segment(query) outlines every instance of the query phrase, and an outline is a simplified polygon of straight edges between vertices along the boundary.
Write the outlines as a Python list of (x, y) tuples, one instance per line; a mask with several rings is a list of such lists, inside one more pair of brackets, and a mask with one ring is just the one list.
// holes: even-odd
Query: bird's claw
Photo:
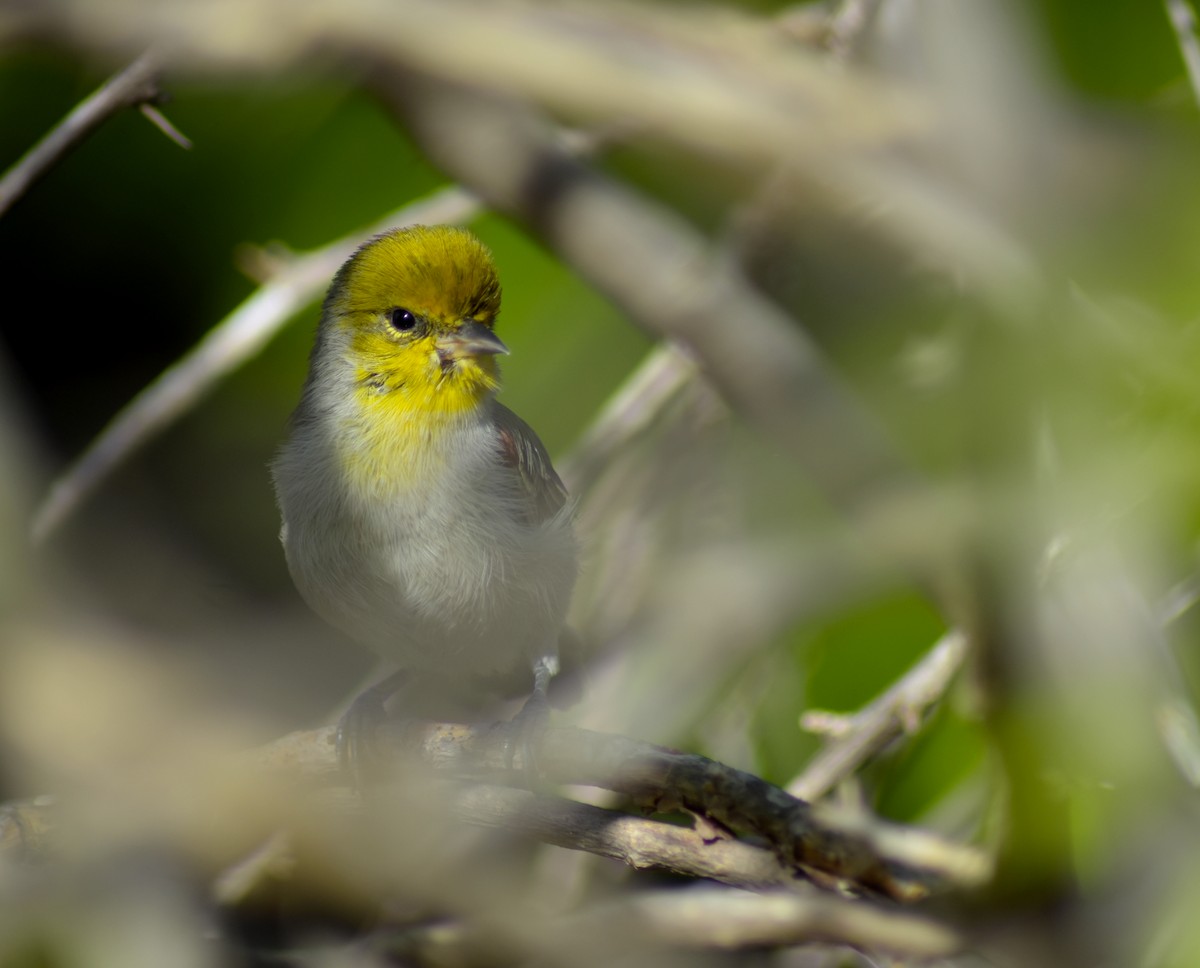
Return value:
[(396, 691), (404, 680), (402, 674), (395, 674), (363, 691), (352, 702), (338, 721), (335, 742), (337, 760), (340, 772), (353, 779), (354, 786), (361, 791), (370, 766), (376, 757), (375, 740), (377, 728), (388, 719), (386, 702)]
[[(537, 750), (549, 725), (550, 715), (550, 704), (544, 692), (535, 691), (509, 723), (505, 743), (506, 766), (511, 772), (516, 768), (523, 774), (526, 786), (531, 789), (539, 785), (543, 775), (538, 763)], [(519, 748), (520, 754), (519, 765), (515, 759)]]

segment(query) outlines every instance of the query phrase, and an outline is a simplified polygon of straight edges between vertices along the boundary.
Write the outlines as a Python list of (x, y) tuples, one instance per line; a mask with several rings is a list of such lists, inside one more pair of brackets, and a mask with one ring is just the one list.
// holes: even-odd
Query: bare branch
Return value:
[(735, 887), (756, 890), (794, 889), (806, 884), (769, 849), (732, 838), (708, 838), (698, 829), (625, 814), (557, 797), (535, 795), (527, 791), (504, 786), (470, 785), (453, 797), (452, 809), (459, 818), (476, 825), (502, 827), (567, 849), (581, 850), (620, 861), (636, 869), (659, 869), (693, 877), (706, 878)]
[[(534, 114), (511, 103), (449, 85), (390, 71), (379, 81), (385, 95), (407, 120), (417, 140), (434, 161), (493, 206), (522, 220), (566, 261), (652, 333), (688, 346), (732, 405), (801, 460), (832, 501), (859, 508), (893, 484), (908, 479), (909, 472), (879, 428), (821, 360), (797, 324), (755, 290), (686, 222), (660, 205), (604, 177), (564, 150)], [(736, 311), (738, 325), (729, 325), (730, 313)]]
[(825, 46), (834, 56), (845, 58), (849, 56), (873, 23), (882, 4), (882, 0), (841, 0), (834, 13), (830, 16), (825, 36), (823, 40)]
[[(107, 81), (74, 109), (0, 178), (0, 217), (4, 214), (28, 189), (109, 118), (125, 108), (137, 105), (145, 109), (159, 97), (157, 58), (146, 52)], [(161, 122), (166, 123), (161, 114), (155, 111)], [(178, 142), (182, 136), (172, 138)]]
[[(693, 754), (686, 754), (619, 736), (569, 728), (548, 729), (537, 755), (538, 767), (554, 782), (597, 786), (628, 795), (644, 807), (661, 812), (686, 810), (712, 819), (729, 828), (762, 837), (789, 872), (803, 872), (826, 883), (837, 879), (900, 900), (913, 901), (940, 887), (976, 885), (987, 877), (987, 862), (978, 851), (908, 829), (897, 828), (859, 816), (845, 819), (829, 811), (818, 811), (762, 779)], [(416, 758), (443, 772), (480, 778), (506, 777), (521, 766), (519, 755), (513, 762), (506, 724), (473, 726), (405, 721), (382, 726), (377, 739), (384, 758)], [(255, 771), (278, 772), (324, 784), (340, 782), (331, 726), (321, 730), (294, 733), (246, 756), (245, 765)], [(714, 858), (704, 856), (711, 846), (702, 840), (689, 842), (700, 850), (681, 861), (687, 846), (672, 833), (648, 855), (644, 842), (622, 841), (619, 847), (609, 842), (600, 852), (612, 856), (660, 857), (672, 870), (684, 865), (699, 876), (713, 876), (728, 860), (730, 884), (763, 877), (763, 859), (734, 848), (716, 848)], [(540, 835), (563, 846), (593, 849), (582, 842), (567, 843), (563, 837), (569, 823), (589, 813), (560, 805), (550, 809)], [(650, 826), (636, 826), (639, 835), (650, 833)], [(624, 815), (607, 812), (613, 823)], [(773, 874), (767, 883), (781, 883)]]
[(581, 920), (603, 920), (615, 926), (636, 923), (646, 932), (650, 940), (679, 947), (735, 950), (820, 941), (853, 945), (857, 948), (919, 958), (945, 957), (962, 947), (962, 941), (949, 929), (930, 920), (826, 894), (777, 894), (762, 896), (720, 889), (688, 891), (659, 892), (622, 900), (611, 907), (581, 916)]
[[(966, 653), (966, 638), (960, 633), (952, 630), (940, 639), (926, 656), (900, 679), (856, 714), (840, 718), (836, 734), (812, 760), (801, 775), (786, 787), (790, 794), (807, 800), (818, 800), (898, 737), (916, 731), (927, 708), (942, 698), (962, 663)], [(805, 722), (812, 722), (814, 713), (806, 713)]]
[(697, 377), (698, 371), (695, 363), (682, 348), (673, 344), (666, 344), (654, 349), (614, 393), (560, 464), (561, 473), (573, 493), (586, 492), (603, 468), (609, 465), (614, 455), (642, 430), (651, 425), (659, 414)]
[[(704, 888), (690, 891), (648, 891), (536, 926), (540, 954), (553, 953), (571, 963), (580, 963), (580, 939), (600, 939), (603, 964), (619, 961), (622, 954), (637, 952), (639, 964), (688, 964), (677, 959), (680, 952), (694, 958), (697, 951), (734, 951), (815, 943), (841, 944), (907, 958), (928, 959), (949, 956), (962, 948), (962, 941), (952, 930), (927, 918), (822, 893), (756, 895), (728, 889)], [(404, 930), (390, 940), (389, 949), (409, 955), (416, 964), (470, 964), (472, 952), (495, 949), (494, 932), (476, 925), (440, 925)]]
[(151, 104), (145, 102), (139, 105), (139, 111), (145, 117), (169, 139), (185, 150), (190, 150), (194, 144), (168, 120), (158, 108)]

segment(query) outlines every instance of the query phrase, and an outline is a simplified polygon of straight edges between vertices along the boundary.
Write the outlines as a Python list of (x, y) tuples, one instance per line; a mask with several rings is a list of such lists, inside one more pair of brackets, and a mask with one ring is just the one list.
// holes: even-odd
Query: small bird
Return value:
[(577, 550), (568, 495), (540, 439), (525, 422), (495, 399), (500, 384), (497, 357), (509, 351), (493, 331), (502, 297), (492, 253), (469, 231), (449, 226), (412, 226), (378, 235), (361, 246), (337, 272), (325, 301), (302, 397), (272, 471), (282, 522), (281, 536), (290, 573), (302, 596), (318, 615), (394, 664), (422, 715), (459, 715), (489, 693), (512, 696), (530, 688), (541, 702), (558, 665), (558, 644), (577, 571)]

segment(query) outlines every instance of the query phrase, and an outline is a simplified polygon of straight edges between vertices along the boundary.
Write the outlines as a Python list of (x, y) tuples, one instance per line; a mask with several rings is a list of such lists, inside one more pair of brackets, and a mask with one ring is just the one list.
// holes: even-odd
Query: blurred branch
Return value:
[(1194, 98), (1200, 105), (1200, 44), (1196, 36), (1197, 22), (1195, 13), (1188, 0), (1163, 0), (1168, 18), (1174, 32), (1189, 79)]
[[(1168, 681), (1164, 684), (1168, 694), (1160, 702), (1156, 711), (1158, 730), (1169, 755), (1186, 782), (1195, 789), (1200, 789), (1200, 725), (1185, 675), (1167, 637), (1164, 633), (1158, 637), (1159, 651), (1168, 673)], [(1154, 613), (1164, 632), (1174, 623), (1183, 618), (1200, 600), (1200, 576), (1194, 573), (1172, 587), (1157, 604)]]
[(927, 655), (900, 679), (866, 706), (854, 714), (843, 716), (812, 711), (805, 713), (801, 724), (808, 730), (825, 732), (830, 737), (826, 745), (810, 762), (802, 774), (786, 787), (790, 794), (809, 801), (818, 800), (900, 736), (913, 734), (919, 727), (926, 709), (941, 700), (966, 656), (966, 638), (961, 632), (951, 631), (941, 638)]
[(185, 150), (190, 150), (193, 146), (192, 142), (168, 120), (157, 107), (144, 101), (139, 106), (140, 113), (156, 127), (169, 139)]
[(542, 796), (510, 787), (489, 785), (469, 785), (452, 798), (452, 811), (461, 819), (476, 825), (500, 827), (567, 849), (582, 850), (619, 861), (635, 869), (659, 869), (752, 890), (794, 889), (805, 883), (769, 849), (726, 836), (717, 838), (696, 827), (686, 827), (653, 819), (634, 816), (558, 797)]
[(831, 500), (858, 511), (909, 478), (909, 471), (880, 429), (824, 363), (793, 320), (759, 294), (700, 234), (667, 208), (599, 174), (563, 148), (535, 114), (513, 103), (455, 86), (386, 69), (379, 73), (378, 87), (407, 122), (416, 140), (439, 166), (494, 207), (524, 222), (568, 263), (653, 335), (687, 345), (728, 401), (772, 439), (799, 459)]
[[(881, 952), (905, 958), (928, 959), (949, 956), (962, 947), (962, 940), (942, 924), (907, 913), (884, 909), (858, 901), (822, 894), (787, 894), (755, 895), (727, 889), (707, 888), (688, 891), (656, 890), (624, 898), (539, 926), (539, 935), (570, 963), (579, 961), (579, 938), (619, 939), (619, 951), (637, 952), (639, 964), (677, 964), (668, 953), (705, 950), (732, 951), (817, 943), (848, 944), (862, 951)], [(411, 958), (415, 964), (472, 964), (471, 954), (487, 948), (483, 932), (465, 925), (450, 927), (441, 924), (400, 931), (387, 949)], [(620, 952), (606, 951), (608, 957)]]
[(319, 297), (336, 270), (366, 237), (395, 226), (417, 222), (463, 222), (478, 213), (480, 204), (467, 191), (451, 186), (394, 211), (374, 225), (337, 240), (321, 248), (295, 257), (217, 325), (188, 353), (145, 388), (111, 420), (86, 450), (53, 484), (34, 516), (32, 531), (35, 542), (45, 541), (123, 460), (200, 400), (219, 380), (260, 350), (291, 317)]
[[(195, 347), (152, 382), (110, 420), (81, 456), (56, 479), (33, 517), (32, 534), (35, 542), (44, 542), (123, 461), (198, 402), (218, 382), (260, 350), (297, 312), (320, 297), (337, 269), (361, 242), (379, 232), (412, 223), (464, 223), (482, 210), (477, 198), (457, 186), (449, 186), (392, 212), (374, 224), (312, 251), (279, 259), (257, 251), (247, 258), (253, 278), (262, 281), (259, 289), (210, 330)], [(593, 428), (594, 443), (581, 444), (576, 453), (591, 469), (610, 452), (614, 440), (623, 439), (617, 425), (629, 417), (626, 404), (610, 409)], [(622, 135), (620, 131), (599, 130), (591, 132), (563, 132), (563, 143), (571, 152), (592, 153)], [(651, 357), (638, 380), (655, 378), (651, 374), (676, 366), (659, 357)], [(629, 398), (627, 405), (640, 406), (642, 401)]]
[(825, 192), (851, 205), (888, 213), (876, 225), (908, 249), (945, 267), (946, 276), (964, 282), (1002, 310), (1027, 309), (1041, 275), (1036, 260), (970, 198), (935, 173), (919, 171), (878, 150), (918, 141), (934, 128), (928, 101), (892, 79), (885, 83), (855, 71), (829, 71), (825, 55), (792, 40), (781, 22), (717, 6), (615, 2), (542, 3), (529, 0), (406, 0), (382, 5), (363, 0), (309, 6), (300, 18), (284, 0), (219, 0), (201, 5), (175, 4), (147, 16), (138, 4), (106, 10), (102, 16), (80, 0), (48, 0), (10, 10), (11, 29), (69, 37), (77, 43), (159, 43), (168, 50), (173, 71), (271, 72), (310, 66), (314, 48), (356, 65), (366, 60), (530, 101), (581, 127), (618, 123), (702, 156), (753, 170), (780, 165), (808, 172)]
[[(684, 810), (764, 839), (787, 872), (803, 872), (827, 884), (833, 878), (902, 901), (914, 901), (939, 888), (975, 886), (987, 877), (987, 862), (977, 850), (914, 831), (859, 817), (849, 819), (814, 808), (757, 777), (694, 754), (686, 754), (623, 737), (571, 728), (548, 729), (537, 755), (538, 768), (553, 782), (596, 786), (630, 796), (643, 807), (665, 813)], [(763, 855), (728, 846), (712, 848), (708, 838), (633, 820), (619, 813), (508, 794), (475, 802), (473, 821), (495, 823), (498, 818), (550, 842), (714, 878), (724, 869), (731, 884), (757, 881), (760, 886), (777, 886), (788, 879), (772, 872)], [(414, 757), (442, 772), (481, 778), (510, 776), (522, 768), (519, 753), (513, 761), (506, 725), (474, 726), (407, 721), (381, 726), (376, 741), (384, 758)], [(244, 765), (257, 772), (279, 773), (323, 784), (341, 783), (332, 727), (292, 734), (246, 755)], [(602, 834), (602, 816), (613, 828)], [(531, 804), (530, 815), (516, 807)]]
[(612, 395), (570, 451), (559, 463), (562, 476), (573, 493), (586, 493), (599, 475), (628, 442), (655, 421), (659, 414), (697, 378), (698, 370), (695, 363), (682, 347), (669, 343), (655, 348)]
[(829, 20), (823, 45), (836, 57), (847, 58), (877, 17), (883, 0), (841, 0)]
[(152, 106), (161, 96), (158, 77), (159, 69), (158, 59), (149, 53), (145, 53), (107, 81), (74, 109), (0, 178), (0, 217), (4, 214), (28, 189), (109, 118), (127, 107), (139, 106), (157, 127), (182, 146), (189, 147), (190, 143)]
[(930, 920), (826, 894), (760, 896), (716, 889), (685, 892), (665, 891), (624, 899), (607, 908), (581, 915), (579, 921), (601, 921), (616, 927), (635, 923), (654, 941), (689, 948), (712, 948), (728, 950), (799, 944), (816, 941), (847, 944), (861, 949), (917, 958), (935, 958), (950, 955), (963, 945), (951, 930)]
[(56, 833), (55, 820), (56, 799), (47, 795), (35, 798), (8, 802), (0, 805), (0, 858), (6, 861), (27, 862), (51, 856)]
[(916, 105), (894, 86), (827, 71), (819, 56), (788, 41), (774, 21), (727, 8), (609, 1), (564, 4), (510, 0), (407, 0), (381, 5), (361, 0), (308, 6), (300, 18), (286, 0), (215, 0), (199, 9), (187, 3), (156, 9), (153, 17), (139, 3), (99, 13), (86, 2), (49, 0), (43, 4), (9, 11), (13, 29), (41, 30), (99, 46), (103, 39), (158, 41), (168, 48), (173, 69), (274, 72), (310, 62), (313, 49), (379, 57), (425, 73), (526, 98), (569, 113), (584, 126), (617, 118), (708, 154), (743, 161), (758, 161), (808, 151), (823, 155), (920, 127), (925, 121)]

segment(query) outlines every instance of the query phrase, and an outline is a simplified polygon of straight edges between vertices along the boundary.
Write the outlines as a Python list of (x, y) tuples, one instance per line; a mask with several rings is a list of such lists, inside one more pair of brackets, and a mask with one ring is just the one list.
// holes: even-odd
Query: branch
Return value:
[(829, 18), (825, 35), (822, 39), (825, 47), (835, 56), (846, 59), (860, 43), (863, 36), (873, 24), (882, 5), (882, 0), (841, 0)]
[[(939, 888), (975, 886), (987, 877), (987, 863), (978, 851), (914, 831), (816, 809), (757, 777), (694, 754), (686, 754), (619, 736), (569, 728), (548, 729), (537, 755), (538, 767), (551, 782), (596, 786), (628, 795), (645, 808), (665, 813), (683, 810), (764, 839), (783, 872), (772, 869), (762, 854), (730, 846), (712, 847), (723, 840), (652, 821), (639, 822), (620, 813), (516, 793), (477, 800), (459, 799), (462, 809), (471, 804), (473, 822), (513, 824), (548, 842), (714, 879), (737, 885), (780, 886), (802, 873), (826, 884), (835, 879), (897, 900), (913, 901)], [(507, 778), (523, 768), (520, 755), (512, 759), (507, 724), (473, 726), (406, 721), (381, 726), (376, 741), (384, 761), (414, 757), (440, 771), (478, 779)], [(318, 730), (292, 734), (247, 755), (244, 765), (256, 772), (279, 773), (326, 785), (341, 782), (331, 726)], [(530, 805), (532, 814), (517, 813), (516, 806)]]
[[(532, 908), (519, 895), (509, 896), (510, 915), (497, 918), (491, 893), (483, 891), (490, 903), (477, 907), (478, 898), (457, 896), (452, 919), (387, 932), (387, 950), (406, 953), (418, 963), (446, 963), (452, 955), (504, 946), (557, 963), (611, 964), (619, 954), (635, 951), (644, 957), (648, 948), (726, 951), (821, 942), (917, 958), (943, 957), (961, 949), (964, 940), (952, 929), (929, 918), (818, 890), (785, 869), (770, 850), (735, 840), (706, 838), (694, 830), (506, 787), (472, 785), (457, 787), (448, 810), (467, 823), (501, 828), (569, 848), (586, 850), (642, 868), (653, 867), (767, 892), (761, 895), (710, 886), (687, 891), (648, 891), (564, 916), (547, 913), (543, 904)], [(295, 846), (287, 834), (277, 831), (241, 861), (216, 877), (211, 899), (224, 910), (252, 909), (262, 890), (297, 877)], [(0, 811), (0, 858), (28, 862), (55, 857), (53, 843), (62, 836), (52, 801), (44, 798), (5, 805)], [(320, 732), (284, 738), (294, 753), (297, 742), (322, 744), (326, 738)], [(595, 941), (588, 958), (578, 958), (581, 938)]]
[(915, 732), (926, 709), (942, 698), (962, 663), (966, 653), (966, 639), (960, 632), (952, 631), (943, 636), (925, 657), (899, 680), (856, 714), (836, 718), (836, 730), (829, 728), (831, 714), (806, 712), (803, 723), (810, 731), (821, 730), (835, 735), (810, 762), (801, 775), (788, 786), (788, 793), (806, 800), (817, 800), (873, 757), (897, 737)]
[(1194, 98), (1200, 104), (1200, 44), (1197, 40), (1196, 31), (1197, 25), (1195, 13), (1187, 0), (1164, 0), (1164, 5), (1184, 63)]
[[(546, 964), (556, 957), (563, 963), (621, 963), (623, 956), (636, 951), (638, 964), (677, 964), (679, 960), (655, 960), (656, 947), (664, 953), (749, 950), (825, 942), (906, 958), (929, 959), (949, 956), (962, 948), (962, 939), (948, 928), (932, 920), (831, 895), (755, 895), (727, 889), (705, 888), (690, 891), (662, 890), (640, 893), (538, 926), (536, 949)], [(494, 932), (465, 924), (448, 926), (442, 923), (408, 930), (389, 940), (389, 951), (407, 956), (415, 964), (472, 964), (472, 954), (495, 948)], [(580, 943), (596, 939), (595, 959), (580, 961)]]
[(857, 510), (895, 483), (908, 480), (910, 472), (877, 425), (821, 359), (798, 325), (759, 293), (685, 221), (656, 202), (604, 177), (562, 147), (536, 115), (510, 102), (394, 70), (381, 71), (378, 84), (385, 98), (405, 118), (416, 140), (433, 161), (493, 207), (524, 222), (564, 260), (653, 335), (686, 345), (733, 407), (758, 424), (765, 434), (799, 458), (830, 499)]
[(31, 186), (110, 117), (127, 107), (138, 106), (161, 130), (178, 143), (191, 146), (152, 105), (161, 95), (158, 80), (159, 67), (156, 58), (147, 52), (111, 78), (73, 110), (0, 178), (0, 217), (4, 214)]
[(687, 948), (746, 949), (820, 941), (853, 945), (865, 949), (923, 958), (945, 957), (962, 946), (952, 931), (929, 920), (830, 895), (784, 895), (758, 896), (725, 890), (712, 889), (687, 892), (665, 891), (619, 901), (609, 908), (583, 915), (579, 920), (606, 922), (614, 926), (637, 923), (653, 941)]
[(716, 837), (699, 829), (631, 815), (558, 797), (536, 795), (525, 790), (487, 784), (466, 786), (453, 798), (452, 809), (457, 817), (473, 825), (503, 828), (564, 848), (584, 851), (613, 859), (639, 870), (656, 869), (691, 877), (710, 879), (730, 886), (752, 890), (795, 889), (804, 883), (767, 848), (728, 837)]

